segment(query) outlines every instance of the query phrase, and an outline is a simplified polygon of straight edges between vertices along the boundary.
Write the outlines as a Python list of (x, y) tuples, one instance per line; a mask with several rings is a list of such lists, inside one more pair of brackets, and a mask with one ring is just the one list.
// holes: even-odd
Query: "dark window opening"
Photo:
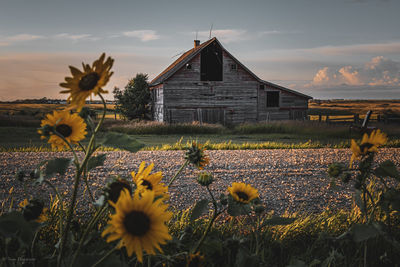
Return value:
[(231, 65), (231, 70), (237, 70), (237, 64), (231, 64), (230, 67)]
[(271, 92), (266, 92), (266, 107), (279, 107), (279, 92), (277, 91), (269, 91)]
[(259, 84), (259, 89), (263, 90), (264, 89), (264, 85), (262, 83), (260, 86)]
[(190, 70), (191, 68), (192, 70), (192, 65), (188, 63), (186, 65), (186, 69)]
[(223, 66), (222, 61), (222, 48), (215, 42), (203, 49), (201, 53), (201, 81), (222, 81)]

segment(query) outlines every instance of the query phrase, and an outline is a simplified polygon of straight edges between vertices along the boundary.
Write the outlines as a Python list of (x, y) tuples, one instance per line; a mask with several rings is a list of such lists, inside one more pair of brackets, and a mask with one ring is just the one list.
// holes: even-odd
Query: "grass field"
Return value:
[[(345, 125), (310, 122), (276, 122), (239, 125), (233, 128), (226, 128), (220, 125), (178, 124), (171, 125), (154, 122), (134, 123), (114, 119), (113, 105), (108, 105), (107, 119), (102, 131), (114, 131), (129, 134), (146, 145), (145, 149), (167, 147), (179, 147), (191, 140), (197, 140), (202, 143), (208, 142), (214, 147), (224, 149), (231, 147), (227, 143), (240, 145), (244, 148), (256, 147), (258, 143), (260, 148), (265, 147), (286, 148), (288, 144), (293, 144), (297, 147), (312, 147), (342, 147), (352, 138), (358, 138), (358, 136), (350, 135), (349, 126)], [(10, 104), (0, 103), (0, 147), (3, 151), (8, 149), (28, 147), (41, 147), (48, 150), (48, 145), (40, 139), (37, 130), (44, 115), (52, 110), (65, 108), (65, 105), (55, 104)], [(375, 114), (400, 113), (400, 100), (386, 101), (353, 101), (338, 100), (334, 101), (311, 101), (309, 113), (317, 117), (317, 114), (337, 114), (336, 117), (344, 117), (339, 114), (360, 114), (361, 120), (368, 110), (374, 110)], [(392, 145), (397, 146), (400, 139), (400, 126), (391, 124), (379, 124), (378, 127), (387, 133), (392, 141)], [(100, 113), (102, 105), (98, 104), (88, 105)]]

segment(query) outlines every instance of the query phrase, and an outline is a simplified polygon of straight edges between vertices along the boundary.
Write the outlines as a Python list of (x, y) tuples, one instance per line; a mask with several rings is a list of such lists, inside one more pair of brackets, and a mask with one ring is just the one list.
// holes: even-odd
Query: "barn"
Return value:
[(154, 120), (172, 123), (198, 121), (202, 123), (219, 123), (225, 125), (237, 124), (247, 122), (265, 122), (273, 120), (301, 120), (306, 117), (308, 106), (308, 101), (311, 97), (301, 93), (263, 80), (258, 77), (225, 49), (215, 37), (201, 44), (199, 40), (194, 40), (194, 47), (184, 53), (161, 73), (150, 82), (149, 86), (152, 97), (152, 111)]

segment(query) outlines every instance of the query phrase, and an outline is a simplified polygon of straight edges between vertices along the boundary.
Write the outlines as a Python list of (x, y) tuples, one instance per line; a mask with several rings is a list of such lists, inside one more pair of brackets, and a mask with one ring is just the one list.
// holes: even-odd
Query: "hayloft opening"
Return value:
[(266, 107), (279, 107), (279, 91), (267, 91), (266, 94)]
[(222, 81), (223, 66), (222, 61), (222, 48), (215, 42), (214, 42), (203, 49), (201, 53), (201, 81)]

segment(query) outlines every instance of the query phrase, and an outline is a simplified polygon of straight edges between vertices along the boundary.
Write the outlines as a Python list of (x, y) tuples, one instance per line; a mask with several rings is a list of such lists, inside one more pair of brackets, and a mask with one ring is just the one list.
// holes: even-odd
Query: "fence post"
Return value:
[(322, 120), (322, 116), (323, 115), (319, 114), (319, 122), (323, 121)]
[(326, 115), (326, 123), (329, 123), (329, 115)]
[(359, 122), (359, 114), (354, 114), (354, 124), (358, 124)]

